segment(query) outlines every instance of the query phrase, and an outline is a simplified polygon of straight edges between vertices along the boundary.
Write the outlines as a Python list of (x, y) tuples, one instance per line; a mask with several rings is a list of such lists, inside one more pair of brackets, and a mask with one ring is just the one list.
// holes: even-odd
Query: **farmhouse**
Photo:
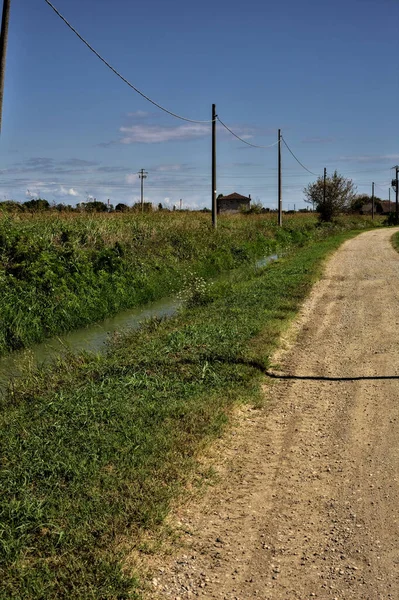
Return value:
[[(384, 215), (394, 211), (395, 209), (395, 203), (393, 202), (382, 200), (384, 201), (377, 201), (375, 204), (375, 213)], [(360, 211), (360, 214), (367, 215), (372, 214), (372, 203), (370, 202), (363, 205)]]
[(250, 208), (251, 196), (246, 197), (237, 193), (233, 193), (227, 196), (220, 195), (217, 200), (217, 213), (236, 213), (241, 211)]

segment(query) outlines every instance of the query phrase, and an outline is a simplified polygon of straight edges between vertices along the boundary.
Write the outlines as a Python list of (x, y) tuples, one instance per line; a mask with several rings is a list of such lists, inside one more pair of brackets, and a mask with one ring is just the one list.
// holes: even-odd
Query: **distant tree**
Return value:
[(259, 202), (255, 202), (251, 203), (250, 207), (245, 206), (241, 206), (239, 211), (243, 214), (260, 214), (264, 211), (262, 204)]
[(153, 208), (152, 203), (150, 202), (144, 202), (143, 205), (143, 209), (140, 202), (137, 202), (133, 205), (132, 210), (135, 212), (140, 212), (143, 210), (143, 212), (152, 212)]
[(48, 201), (44, 199), (39, 198), (37, 199), (32, 199), (23, 203), (23, 206), (27, 209), (25, 210), (38, 211), (42, 211), (47, 210), (51, 207)]
[(335, 171), (333, 175), (326, 178), (326, 189), (325, 200), (323, 197), (323, 189), (324, 187), (323, 176), (319, 177), (316, 182), (310, 184), (304, 188), (305, 201), (315, 206), (321, 221), (330, 221), (339, 214), (347, 212), (350, 208), (356, 193), (356, 187), (351, 179), (347, 179)]
[(66, 205), (62, 203), (57, 203), (53, 208), (58, 211), (61, 212), (72, 212), (76, 210), (72, 205)]
[(158, 206), (158, 210), (161, 211), (163, 210), (163, 206), (162, 203), (159, 203)]
[(125, 212), (129, 211), (129, 206), (125, 204), (121, 203), (118, 203), (115, 208), (115, 212)]
[(7, 212), (22, 212), (26, 209), (24, 207), (21, 203), (14, 201), (10, 200), (0, 201), (0, 211)]
[(84, 203), (80, 203), (86, 212), (108, 212), (108, 205), (100, 201), (95, 200)]
[[(365, 194), (359, 194), (354, 197), (350, 207), (352, 212), (361, 212), (364, 205), (372, 203), (372, 196)], [(383, 209), (381, 204), (382, 200), (378, 197), (374, 197), (375, 209), (377, 213), (382, 213)]]

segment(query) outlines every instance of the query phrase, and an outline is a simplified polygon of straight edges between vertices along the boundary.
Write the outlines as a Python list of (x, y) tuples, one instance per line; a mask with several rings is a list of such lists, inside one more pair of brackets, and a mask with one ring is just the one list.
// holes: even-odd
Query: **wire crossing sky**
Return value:
[(314, 0), (297, 3), (291, 0), (280, 6), (267, 6), (259, 0), (248, 0), (245, 7), (237, 1), (205, 0), (192, 6), (179, 0), (149, 0), (138, 7), (127, 0), (58, 0), (56, 8), (49, 0), (21, 0), (12, 3), (9, 36), (1, 147), (0, 200), (43, 196), (51, 202), (73, 204), (91, 198), (131, 204), (140, 198), (139, 169), (148, 171), (144, 200), (171, 206), (182, 200), (185, 207), (200, 208), (210, 206), (211, 106), (214, 102), (220, 115), (217, 139), (218, 167), (218, 193), (240, 192), (274, 209), (277, 201), (277, 129), (283, 132), (283, 208), (304, 207), (302, 189), (326, 168), (352, 178), (360, 193), (369, 193), (374, 180), (381, 198), (387, 198), (392, 166), (399, 162), (396, 128), (399, 82), (397, 69), (399, 12), (398, 0), (337, 0), (333, 9)]
[(172, 112), (161, 105), (146, 95), (136, 87), (122, 75), (90, 45), (88, 41), (83, 38), (78, 32), (64, 17), (49, 0), (44, 0), (61, 19), (69, 28), (88, 48), (92, 52), (116, 75), (125, 83), (137, 93), (143, 97), (146, 100), (164, 112), (178, 119), (193, 123), (210, 123), (213, 121), (200, 121), (187, 118)]

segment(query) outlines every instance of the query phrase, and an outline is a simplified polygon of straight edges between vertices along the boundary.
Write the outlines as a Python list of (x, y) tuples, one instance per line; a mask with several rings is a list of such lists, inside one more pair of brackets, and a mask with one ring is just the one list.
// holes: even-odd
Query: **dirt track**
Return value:
[(343, 245), (327, 264), (324, 277), (316, 286), (284, 343), (285, 348), (277, 358), (279, 372), (294, 376), (265, 386), (266, 407), (260, 410), (245, 409), (239, 415), (232, 431), (216, 450), (220, 483), (209, 490), (201, 501), (184, 509), (179, 516), (183, 542), (179, 554), (156, 565), (149, 598), (186, 600), (192, 598), (235, 600), (326, 599), (366, 600), (399, 599), (399, 256), (390, 245), (391, 230), (378, 230), (365, 233)]

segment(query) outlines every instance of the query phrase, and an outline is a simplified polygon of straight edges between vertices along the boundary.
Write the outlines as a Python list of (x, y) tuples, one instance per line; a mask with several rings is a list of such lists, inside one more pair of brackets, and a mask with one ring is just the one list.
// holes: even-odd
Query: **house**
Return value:
[(395, 202), (391, 201), (383, 200), (385, 201), (381, 201), (380, 204), (382, 208), (382, 213), (380, 214), (388, 214), (392, 212), (395, 212)]
[(237, 213), (243, 210), (249, 209), (251, 201), (251, 196), (246, 197), (237, 193), (233, 193), (227, 196), (220, 195), (217, 199), (217, 213)]
[[(378, 200), (375, 203), (374, 211), (375, 209), (375, 214), (388, 214), (395, 211), (395, 203), (388, 201), (382, 201)], [(372, 203), (370, 202), (365, 204), (364, 204), (360, 210), (360, 214), (367, 215), (372, 215)]]

